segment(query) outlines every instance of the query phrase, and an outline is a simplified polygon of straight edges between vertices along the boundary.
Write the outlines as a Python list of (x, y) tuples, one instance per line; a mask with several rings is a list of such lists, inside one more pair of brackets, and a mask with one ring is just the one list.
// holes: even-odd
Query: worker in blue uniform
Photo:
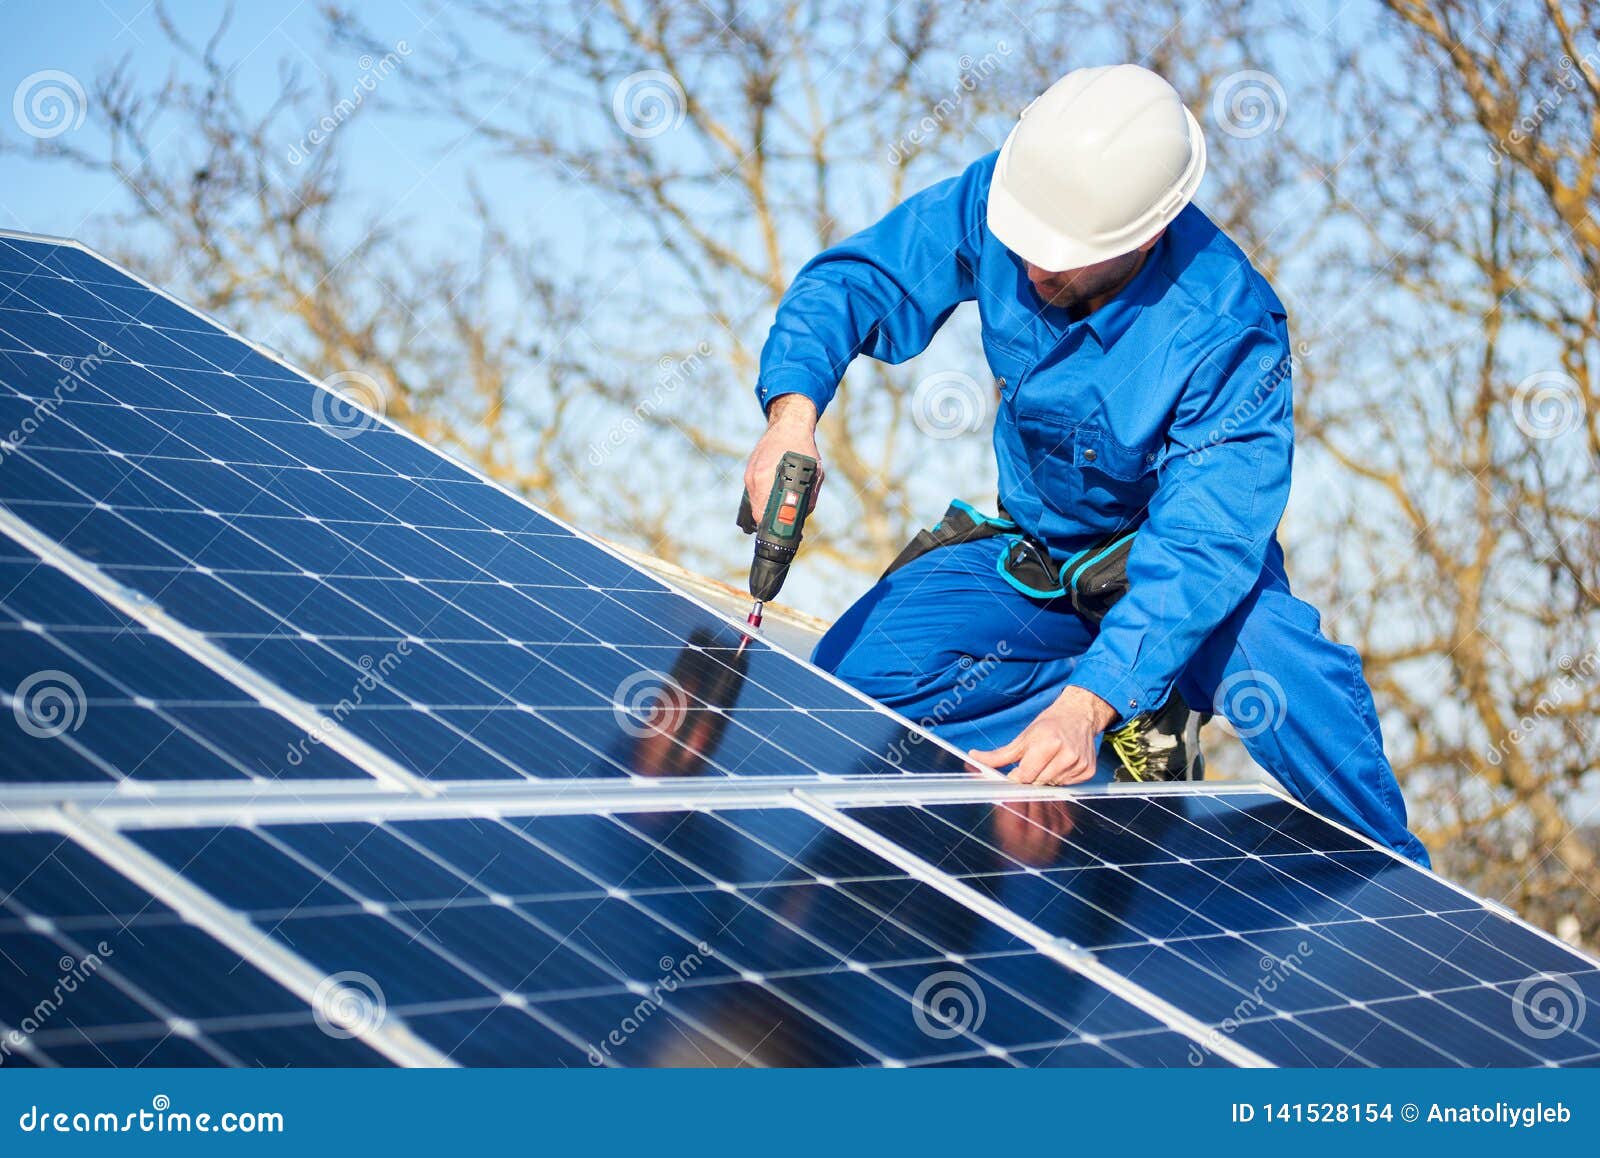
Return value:
[[(996, 394), (995, 436), (1001, 509), (993, 516), (956, 503), (936, 531), (960, 530), (908, 555), (835, 624), (815, 649), (814, 662), (1024, 784), (1079, 784), (1094, 775), (1101, 734), (1121, 739), (1135, 762), (1172, 705), (1193, 705), (1231, 720), (1252, 757), (1305, 804), (1424, 864), (1427, 852), (1411, 832), (1357, 652), (1324, 636), (1317, 610), (1292, 595), (1275, 531), (1291, 489), (1293, 355), (1283, 305), (1245, 255), (1192, 201), (1205, 169), (1204, 134), (1175, 91), (1154, 72), (1124, 65), (1072, 71), (1026, 108), (1001, 149), (910, 198), (877, 223), (810, 260), (783, 297), (762, 356), (757, 393), (770, 423), (747, 464), (745, 485), (757, 510), (765, 503), (779, 458), (792, 449), (818, 458), (814, 426), (857, 354), (897, 364), (921, 352), (958, 304), (975, 300)], [(1101, 560), (1116, 560), (1122, 589), (1110, 608), (1093, 609), (1081, 576), (1105, 569)]]

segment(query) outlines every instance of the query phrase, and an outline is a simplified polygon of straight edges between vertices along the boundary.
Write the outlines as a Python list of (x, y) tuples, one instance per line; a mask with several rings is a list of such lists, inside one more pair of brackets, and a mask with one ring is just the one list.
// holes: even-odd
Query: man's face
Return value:
[(1133, 252), (1101, 262), (1071, 270), (1053, 272), (1025, 262), (1027, 277), (1039, 297), (1049, 305), (1067, 309), (1081, 308), (1120, 289), (1133, 275), (1159, 236)]

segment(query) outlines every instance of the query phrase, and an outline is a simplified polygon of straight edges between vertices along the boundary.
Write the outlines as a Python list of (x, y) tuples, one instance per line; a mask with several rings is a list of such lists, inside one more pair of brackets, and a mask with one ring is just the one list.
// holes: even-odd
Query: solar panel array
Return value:
[(1548, 1014), (1551, 992), (1579, 1010), (1600, 996), (1595, 962), (1280, 797), (1254, 788), (1094, 793), (1021, 789), (974, 773), (952, 749), (360, 408), (73, 242), (0, 236), (0, 674), (14, 727), (0, 759), (0, 1065), (1212, 1065), (1591, 1064), (1600, 1059), (1600, 1026)]

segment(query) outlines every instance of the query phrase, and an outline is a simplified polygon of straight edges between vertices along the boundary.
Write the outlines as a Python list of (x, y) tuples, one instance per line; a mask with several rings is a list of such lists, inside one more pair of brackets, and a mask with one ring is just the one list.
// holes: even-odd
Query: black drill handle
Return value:
[(748, 491), (741, 495), (737, 523), (738, 527), (744, 534), (748, 535), (756, 533), (758, 526), (755, 519), (749, 498)]

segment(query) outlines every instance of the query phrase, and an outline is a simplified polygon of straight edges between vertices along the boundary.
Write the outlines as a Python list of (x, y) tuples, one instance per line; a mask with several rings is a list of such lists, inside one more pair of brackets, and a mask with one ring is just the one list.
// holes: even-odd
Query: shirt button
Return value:
[(1130, 709), (1136, 709), (1138, 706), (1138, 701), (1135, 699), (1130, 699), (1128, 705)]
[(1085, 449), (1083, 452), (1083, 457), (1084, 461), (1089, 462), (1095, 461), (1097, 457), (1097, 452), (1092, 449)]
[(996, 386), (1002, 389), (1007, 385), (1007, 379), (1004, 377), (998, 377), (996, 380)]

